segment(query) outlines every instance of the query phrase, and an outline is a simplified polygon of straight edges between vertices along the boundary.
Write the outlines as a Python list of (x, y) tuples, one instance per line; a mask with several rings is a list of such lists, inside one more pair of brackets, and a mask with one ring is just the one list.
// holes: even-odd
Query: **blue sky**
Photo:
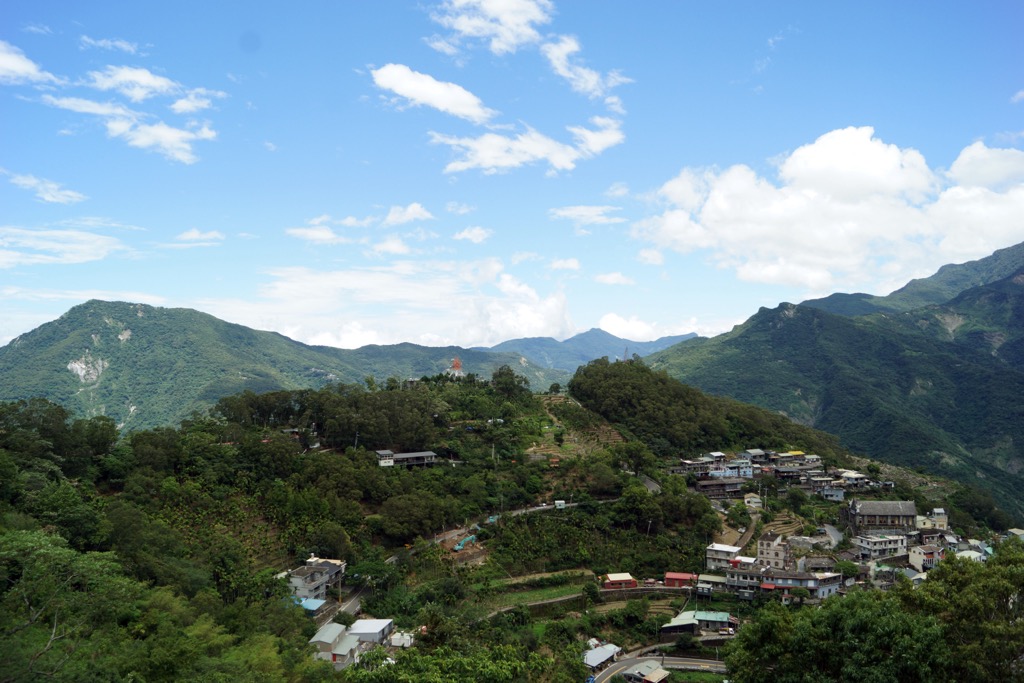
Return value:
[(521, 336), (567, 337), (595, 326), (636, 341), (688, 332), (712, 335), (725, 331), (764, 307), (844, 290), (886, 294), (915, 277), (1024, 241), (1024, 6), (1017, 2), (712, 3), (515, 0), (451, 0), (439, 2), (184, 2), (164, 3), (7, 0), (0, 29), (0, 345), (91, 298), (194, 308), (227, 320), (312, 343), (352, 348), (371, 343), (489, 345)]

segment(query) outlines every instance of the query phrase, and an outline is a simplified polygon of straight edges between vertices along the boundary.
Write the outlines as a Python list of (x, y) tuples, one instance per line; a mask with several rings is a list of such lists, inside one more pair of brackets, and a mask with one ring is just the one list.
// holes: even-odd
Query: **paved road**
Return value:
[(622, 658), (595, 676), (596, 683), (605, 683), (618, 674), (642, 662), (650, 660), (658, 661), (661, 666), (666, 669), (679, 669), (726, 673), (726, 668), (723, 662), (715, 660), (672, 657), (642, 657), (638, 658)]
[(843, 540), (843, 534), (836, 527), (826, 524), (823, 527), (831, 540), (832, 548), (834, 548)]

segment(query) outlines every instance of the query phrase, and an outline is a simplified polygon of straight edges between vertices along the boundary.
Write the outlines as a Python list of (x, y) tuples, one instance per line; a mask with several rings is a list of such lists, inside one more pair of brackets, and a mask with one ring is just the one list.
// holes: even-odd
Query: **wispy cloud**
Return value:
[(80, 49), (96, 48), (111, 51), (119, 51), (134, 55), (138, 53), (138, 44), (120, 39), (94, 39), (86, 35), (81, 35), (79, 42)]
[(29, 23), (22, 27), (22, 32), (40, 35), (52, 35), (53, 31), (48, 25), (35, 23)]
[(123, 244), (115, 238), (90, 232), (75, 230), (34, 230), (0, 225), (0, 268), (9, 268), (21, 266), (63, 264), (79, 264), (103, 259), (116, 252), (126, 250)]
[(525, 132), (512, 136), (495, 133), (487, 133), (478, 137), (460, 137), (431, 132), (431, 141), (436, 144), (444, 144), (459, 152), (462, 157), (447, 164), (444, 172), (451, 173), (480, 168), (487, 175), (542, 161), (547, 163), (553, 172), (572, 170), (580, 159), (592, 157), (624, 140), (619, 121), (602, 117), (594, 117), (591, 121), (597, 126), (593, 130), (577, 126), (569, 127), (575, 138), (575, 146), (559, 142), (529, 127)]
[(57, 84), (63, 82), (59, 78), (41, 68), (24, 54), (21, 49), (5, 41), (0, 40), (0, 84), (14, 85), (31, 83), (36, 84)]
[(469, 241), (475, 244), (479, 244), (483, 242), (491, 236), (492, 231), (483, 227), (476, 226), (465, 229), (453, 235), (453, 239), (458, 240), (464, 240)]
[(72, 111), (101, 117), (104, 121), (108, 136), (122, 139), (131, 146), (143, 149), (152, 149), (172, 160), (187, 164), (195, 163), (198, 159), (193, 149), (193, 143), (200, 141), (209, 141), (216, 138), (216, 132), (205, 123), (192, 122), (189, 128), (177, 128), (161, 122), (151, 124), (142, 122), (143, 114), (118, 104), (109, 102), (103, 103), (81, 98), (44, 95), (42, 101), (51, 106)]
[(558, 259), (552, 260), (549, 267), (553, 270), (566, 270), (577, 271), (581, 269), (581, 265), (578, 259), (574, 258), (566, 258), (564, 259)]
[(623, 76), (616, 70), (603, 75), (596, 71), (573, 62), (573, 56), (580, 52), (580, 47), (576, 38), (569, 36), (562, 36), (555, 42), (546, 43), (541, 46), (541, 50), (555, 73), (565, 79), (573, 90), (594, 98), (602, 97), (610, 90), (619, 85), (632, 82), (629, 78)]
[(464, 88), (454, 83), (439, 81), (429, 75), (417, 72), (402, 64), (389, 64), (371, 71), (374, 82), (379, 88), (395, 93), (413, 106), (427, 106), (448, 114), (479, 124), (486, 123), (497, 113), (483, 105), (480, 99)]
[(200, 248), (220, 246), (225, 239), (224, 234), (216, 230), (210, 231), (201, 231), (198, 229), (194, 228), (176, 235), (174, 243), (162, 245), (167, 248), (177, 249)]
[(1024, 90), (1020, 90), (1012, 96), (1010, 101), (1013, 103), (1018, 103), (1024, 100)]
[(553, 218), (570, 220), (577, 226), (614, 224), (626, 222), (625, 218), (609, 215), (610, 212), (619, 211), (620, 207), (601, 205), (577, 205), (550, 209), (549, 213)]
[(595, 281), (602, 284), (613, 285), (631, 285), (635, 284), (633, 280), (619, 272), (611, 272), (594, 276)]
[(192, 113), (210, 108), (214, 98), (219, 99), (227, 97), (227, 93), (220, 91), (203, 88), (195, 88), (190, 90), (181, 98), (172, 103), (170, 107), (173, 112), (180, 114)]
[(447, 203), (445, 208), (447, 212), (459, 215), (465, 215), (474, 211), (476, 207), (463, 203), (451, 201)]
[(32, 175), (10, 174), (6, 171), (0, 170), (1, 173), (10, 175), (10, 182), (20, 188), (33, 191), (38, 199), (47, 203), (70, 204), (76, 203), (87, 199), (86, 195), (79, 192), (62, 188), (60, 184), (50, 180), (38, 178)]

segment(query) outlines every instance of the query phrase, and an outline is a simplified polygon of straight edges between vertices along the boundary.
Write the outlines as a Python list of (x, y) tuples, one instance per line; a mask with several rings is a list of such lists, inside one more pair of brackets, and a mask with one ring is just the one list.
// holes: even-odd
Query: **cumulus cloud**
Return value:
[(595, 116), (591, 121), (597, 128), (569, 127), (576, 140), (576, 146), (559, 142), (528, 127), (526, 131), (514, 136), (490, 133), (475, 137), (459, 137), (431, 132), (432, 143), (447, 145), (460, 154), (460, 158), (448, 163), (445, 168), (446, 174), (480, 168), (485, 174), (492, 174), (543, 161), (548, 164), (552, 172), (573, 170), (580, 159), (592, 157), (625, 139), (617, 120)]
[(85, 84), (102, 91), (108, 91), (113, 90), (120, 93), (133, 102), (141, 102), (155, 95), (167, 95), (176, 93), (181, 90), (181, 85), (166, 77), (155, 74), (144, 68), (139, 67), (117, 66), (109, 65), (102, 71), (92, 71), (88, 73), (88, 80)]
[(134, 55), (138, 52), (138, 44), (120, 39), (94, 39), (86, 35), (82, 35), (79, 40), (79, 45), (80, 49), (98, 48), (111, 51), (115, 50)]
[(38, 199), (48, 203), (73, 204), (87, 199), (86, 195), (79, 192), (62, 188), (60, 184), (50, 180), (37, 178), (32, 175), (11, 174), (10, 179), (11, 183), (21, 188), (33, 191)]
[[(574, 91), (579, 92), (591, 98), (604, 97), (608, 91), (617, 86), (632, 81), (616, 71), (602, 74), (592, 69), (573, 63), (572, 57), (581, 50), (576, 38), (569, 36), (562, 36), (555, 42), (545, 43), (541, 48), (542, 53), (547, 59), (554, 72), (566, 80)], [(621, 101), (615, 100), (613, 104), (621, 109)]]
[(487, 42), (491, 51), (498, 55), (514, 52), (521, 46), (538, 42), (541, 36), (536, 28), (549, 22), (554, 8), (550, 0), (446, 0), (432, 16), (433, 20), (454, 32), (456, 39), (477, 39)]
[(404, 207), (400, 206), (392, 206), (387, 215), (382, 222), (382, 226), (394, 226), (420, 220), (429, 220), (435, 217), (419, 203), (415, 202)]
[(610, 285), (631, 285), (635, 284), (633, 280), (619, 272), (611, 272), (602, 274), (596, 275), (594, 279), (598, 283)]
[(478, 244), (483, 242), (492, 235), (492, 231), (479, 226), (475, 226), (464, 229), (453, 236), (453, 239), (460, 240), (466, 240)]
[(427, 106), (448, 114), (479, 124), (486, 123), (497, 113), (483, 105), (480, 99), (457, 84), (435, 80), (432, 76), (414, 71), (405, 65), (397, 64), (388, 64), (371, 72), (374, 82), (381, 89), (393, 92), (406, 100), (413, 106)]
[(34, 62), (25, 56), (22, 50), (6, 41), (0, 40), (0, 84), (10, 85), (25, 84), (59, 84), (62, 80), (42, 69)]
[(777, 180), (762, 177), (743, 164), (720, 170), (686, 168), (663, 185), (657, 192), (662, 211), (632, 224), (631, 235), (657, 249), (681, 252), (705, 251), (714, 266), (733, 270), (741, 280), (801, 287), (813, 296), (840, 290), (885, 294), (914, 277), (930, 275), (939, 265), (982, 257), (997, 248), (1024, 240), (1024, 228), (1018, 218), (1024, 214), (1024, 188), (1021, 184), (1019, 151), (993, 150), (977, 144), (965, 149), (948, 176), (963, 185), (944, 186), (942, 176), (929, 168), (921, 153), (877, 140), (871, 128), (849, 128), (828, 133), (781, 159)]
[(998, 189), (1024, 182), (1024, 151), (1010, 148), (1002, 149), (993, 149), (978, 141), (962, 150), (948, 172), (949, 177), (958, 185), (972, 187), (983, 187), (991, 189)]
[(598, 327), (616, 336), (633, 341), (652, 341), (663, 337), (694, 333), (704, 336), (709, 336), (720, 333), (721, 329), (728, 329), (740, 321), (731, 321), (721, 324), (709, 331), (702, 328), (696, 319), (691, 319), (677, 323), (667, 325), (656, 322), (645, 321), (635, 316), (624, 317), (615, 313), (607, 313), (599, 319)]
[(566, 298), (560, 292), (544, 295), (505, 272), (500, 259), (468, 261), (432, 261), (416, 259), (343, 270), (319, 271), (303, 267), (275, 269), (256, 301), (210, 300), (202, 302), (202, 309), (224, 319), (262, 329), (277, 329), (302, 342), (352, 348), (368, 343), (390, 344), (409, 341), (432, 346), (455, 344), (463, 346), (491, 345), (511, 338), (541, 336), (565, 337), (576, 331), (568, 315)]
[(122, 243), (114, 237), (78, 230), (33, 230), (9, 226), (0, 226), (0, 268), (9, 268), (21, 266), (63, 264), (77, 264), (100, 260), (125, 249)]
[(581, 265), (578, 259), (574, 258), (566, 258), (564, 259), (555, 259), (550, 264), (550, 268), (553, 270), (568, 270), (577, 271), (581, 269)]

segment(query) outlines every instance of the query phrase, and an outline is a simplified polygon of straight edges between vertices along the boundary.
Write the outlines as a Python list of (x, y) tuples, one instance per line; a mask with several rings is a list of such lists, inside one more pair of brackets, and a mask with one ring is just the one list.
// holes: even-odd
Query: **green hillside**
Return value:
[(83, 416), (108, 415), (128, 430), (174, 424), (196, 411), (204, 412), (221, 397), (248, 390), (260, 392), (278, 389), (318, 388), (332, 382), (362, 382), (367, 376), (379, 379), (419, 377), (443, 372), (458, 354), (466, 371), (486, 378), (504, 364), (513, 367), (537, 389), (546, 389), (551, 383), (565, 380), (569, 374), (537, 366), (519, 355), (411, 345), (371, 346), (355, 350), (308, 346), (272, 332), (258, 331), (189, 309), (171, 309), (138, 304), (94, 300), (75, 307), (59, 318), (19, 337), (0, 350), (0, 401), (38, 397), (54, 401)]
[(966, 290), (995, 282), (1011, 276), (1024, 265), (1024, 243), (995, 251), (991, 256), (965, 263), (944, 265), (931, 277), (913, 280), (903, 287), (886, 296), (876, 296), (860, 293), (852, 294), (838, 293), (819, 299), (805, 301), (801, 304), (839, 315), (857, 316), (880, 312), (902, 312), (947, 302)]
[(729, 333), (710, 339), (692, 340), (646, 358), (650, 366), (710, 393), (760, 405), (839, 437), (844, 446), (873, 458), (942, 474), (989, 489), (1001, 505), (1019, 517), (1024, 513), (1024, 505), (1017, 494), (1024, 486), (1024, 421), (1021, 417), (1024, 376), (993, 355), (934, 338), (917, 330), (902, 331), (868, 318), (847, 318), (804, 306), (784, 304), (773, 310), (764, 309)]
[(944, 304), (925, 307), (901, 314), (878, 316), (877, 322), (903, 332), (920, 332), (1000, 359), (1019, 371), (1024, 369), (1024, 267), (1008, 277), (986, 285), (969, 289)]

